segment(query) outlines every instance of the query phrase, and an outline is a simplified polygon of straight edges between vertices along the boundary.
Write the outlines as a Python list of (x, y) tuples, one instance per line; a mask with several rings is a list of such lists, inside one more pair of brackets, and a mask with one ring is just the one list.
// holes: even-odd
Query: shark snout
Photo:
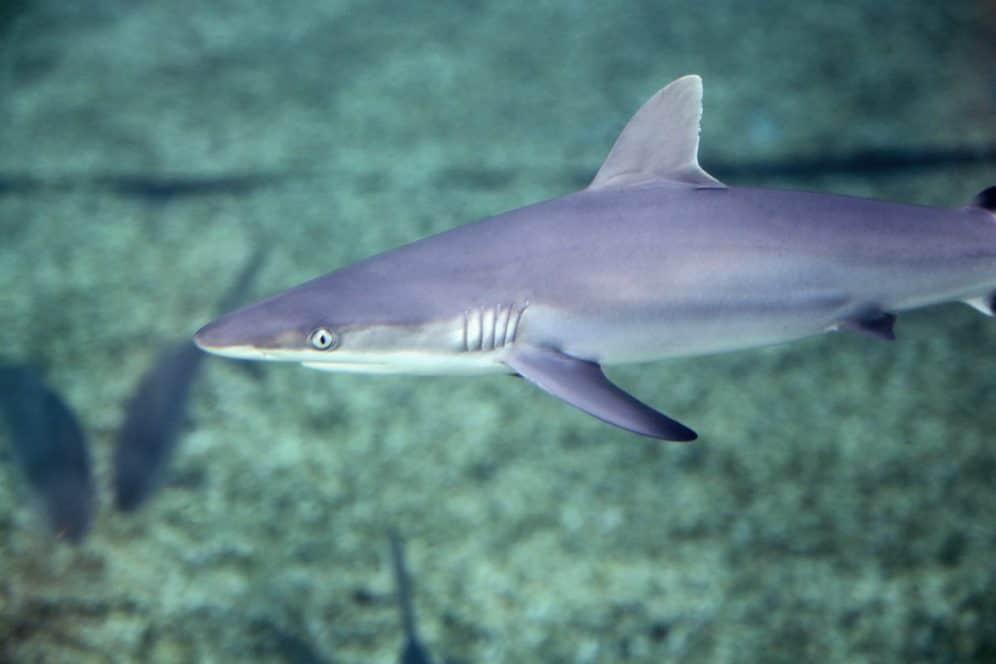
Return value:
[(291, 360), (290, 354), (311, 350), (303, 346), (307, 336), (292, 322), (287, 322), (265, 307), (253, 306), (224, 315), (202, 327), (194, 334), (193, 341), (201, 350), (217, 355), (239, 359), (270, 360)]
[(258, 355), (258, 345), (239, 316), (226, 315), (209, 323), (198, 330), (193, 337), (194, 343), (201, 349), (207, 352), (219, 355), (243, 358), (250, 350), (252, 355)]
[(231, 340), (225, 332), (224, 327), (219, 321), (214, 321), (200, 328), (194, 335), (193, 339), (195, 344), (201, 349), (208, 352), (215, 352), (228, 346), (231, 345)]
[(223, 321), (216, 321), (206, 325), (196, 332), (193, 338), (194, 343), (203, 351), (220, 356), (237, 359), (243, 359), (264, 360), (269, 359), (266, 352), (231, 332)]

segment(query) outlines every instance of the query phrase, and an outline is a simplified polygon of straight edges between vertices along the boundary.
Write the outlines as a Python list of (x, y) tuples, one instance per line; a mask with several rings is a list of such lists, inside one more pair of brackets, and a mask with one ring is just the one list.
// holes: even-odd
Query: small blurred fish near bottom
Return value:
[(0, 405), (8, 425), (10, 446), (15, 460), (32, 490), (43, 505), (51, 526), (57, 535), (76, 543), (81, 542), (89, 530), (95, 506), (91, 459), (85, 435), (73, 412), (63, 399), (45, 383), (38, 369), (27, 364), (0, 364)]

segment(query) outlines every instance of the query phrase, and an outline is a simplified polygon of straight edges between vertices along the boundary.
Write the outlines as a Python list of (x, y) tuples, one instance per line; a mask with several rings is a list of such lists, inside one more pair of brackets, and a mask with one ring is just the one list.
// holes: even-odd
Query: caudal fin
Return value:
[[(996, 218), (996, 185), (987, 188), (977, 194), (970, 203), (969, 208), (979, 208), (985, 210)], [(964, 303), (967, 304), (986, 316), (992, 316), (996, 315), (996, 293), (990, 293), (963, 300)]]

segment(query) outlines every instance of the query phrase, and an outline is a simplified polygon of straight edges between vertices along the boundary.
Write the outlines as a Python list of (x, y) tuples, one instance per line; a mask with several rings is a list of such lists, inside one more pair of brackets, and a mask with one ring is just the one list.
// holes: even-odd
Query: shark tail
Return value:
[[(994, 217), (994, 221), (996, 221), (996, 185), (987, 188), (977, 194), (967, 208), (978, 208), (984, 210)], [(984, 315), (992, 317), (996, 314), (996, 292), (994, 292), (962, 300), (964, 302)]]

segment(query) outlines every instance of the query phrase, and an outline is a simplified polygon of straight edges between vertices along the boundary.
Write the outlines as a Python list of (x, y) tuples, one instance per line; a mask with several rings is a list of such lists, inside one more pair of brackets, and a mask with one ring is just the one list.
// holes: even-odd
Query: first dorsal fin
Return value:
[(698, 151), (703, 89), (701, 77), (689, 74), (674, 81), (660, 90), (641, 107), (625, 127), (590, 185), (589, 189), (636, 184), (656, 179), (661, 179), (708, 187), (721, 188), (725, 186), (703, 170), (698, 163)]

